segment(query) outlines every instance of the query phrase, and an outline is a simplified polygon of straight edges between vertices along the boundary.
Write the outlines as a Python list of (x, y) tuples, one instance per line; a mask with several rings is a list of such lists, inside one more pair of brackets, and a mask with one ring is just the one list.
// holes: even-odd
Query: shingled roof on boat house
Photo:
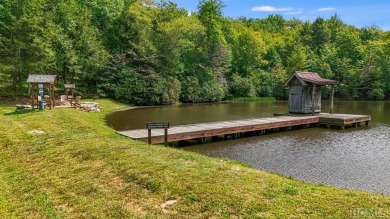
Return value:
[(308, 72), (296, 71), (291, 75), (285, 83), (285, 86), (289, 86), (289, 113), (295, 113), (306, 114), (310, 113), (313, 114), (317, 113), (321, 113), (321, 90), (324, 85), (332, 85), (331, 98), (331, 103), (330, 112), (333, 113), (333, 101), (334, 89), (333, 85), (338, 84), (338, 82), (334, 80), (321, 78), (318, 73), (314, 72)]

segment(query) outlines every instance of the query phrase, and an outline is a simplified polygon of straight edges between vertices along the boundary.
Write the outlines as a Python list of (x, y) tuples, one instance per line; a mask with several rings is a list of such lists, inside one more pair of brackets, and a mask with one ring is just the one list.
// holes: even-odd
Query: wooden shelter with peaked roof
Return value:
[(46, 103), (50, 108), (54, 107), (55, 102), (54, 99), (54, 85), (56, 82), (56, 75), (29, 75), (27, 82), (29, 85), (29, 93), (31, 97), (31, 103), (33, 110), (36, 105), (38, 109), (38, 106), (39, 92), (38, 85), (42, 83), (43, 87), (47, 90), (48, 100), (47, 98)]
[[(75, 84), (64, 84), (65, 92), (66, 95), (68, 100), (74, 100), (75, 97), (74, 92), (76, 87)], [(68, 94), (70, 93), (71, 95)]]
[(334, 85), (339, 83), (337, 81), (328, 79), (321, 78), (318, 73), (312, 72), (304, 72), (296, 71), (291, 75), (285, 83), (285, 86), (289, 86), (289, 101), (288, 103), (289, 113), (299, 113), (306, 114), (311, 113), (313, 114), (321, 112), (321, 87), (327, 85), (332, 85), (331, 100), (331, 108), (330, 110), (333, 114), (333, 105)]

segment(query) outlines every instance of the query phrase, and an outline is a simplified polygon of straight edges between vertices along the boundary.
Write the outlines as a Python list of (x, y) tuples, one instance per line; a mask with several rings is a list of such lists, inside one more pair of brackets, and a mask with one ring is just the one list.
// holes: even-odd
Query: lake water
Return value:
[[(367, 114), (372, 116), (372, 121), (368, 127), (353, 128), (344, 130), (338, 130), (317, 128), (303, 129), (224, 141), (213, 142), (201, 145), (194, 145), (182, 149), (217, 157), (226, 157), (246, 163), (258, 169), (283, 175), (307, 182), (324, 184), (344, 188), (363, 190), (390, 195), (390, 102), (342, 101), (335, 101), (335, 113)], [(183, 105), (164, 107), (141, 108), (115, 112), (107, 116), (107, 123), (117, 130), (121, 130), (145, 128), (145, 123), (149, 121), (168, 121), (174, 125), (227, 120), (270, 116), (274, 113), (283, 113), (287, 111), (287, 102), (283, 101), (269, 102), (231, 103), (211, 104)], [(327, 102), (323, 102), (323, 113), (329, 110)]]

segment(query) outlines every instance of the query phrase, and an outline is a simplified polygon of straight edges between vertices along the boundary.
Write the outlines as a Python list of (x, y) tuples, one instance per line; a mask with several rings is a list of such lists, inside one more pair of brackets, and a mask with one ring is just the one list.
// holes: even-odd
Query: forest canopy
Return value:
[(60, 85), (67, 83), (75, 83), (79, 91), (85, 95), (102, 95), (126, 102), (142, 105), (169, 104), (179, 101), (184, 102), (210, 102), (237, 97), (257, 97), (271, 96), (281, 99), (286, 98), (288, 92), (282, 85), (288, 76), (297, 70), (318, 72), (321, 76), (339, 81), (335, 97), (346, 99), (364, 99), (377, 100), (390, 99), (390, 32), (382, 30), (376, 26), (358, 28), (344, 23), (337, 14), (328, 19), (319, 17), (312, 22), (304, 22), (296, 19), (286, 20), (280, 15), (271, 15), (264, 19), (256, 19), (243, 17), (235, 19), (223, 16), (222, 10), (224, 6), (222, 0), (199, 0), (198, 12), (191, 13), (169, 1), (134, 0), (3, 0), (0, 3), (0, 88), (20, 92), (26, 92), (26, 79), (29, 74), (56, 74)]

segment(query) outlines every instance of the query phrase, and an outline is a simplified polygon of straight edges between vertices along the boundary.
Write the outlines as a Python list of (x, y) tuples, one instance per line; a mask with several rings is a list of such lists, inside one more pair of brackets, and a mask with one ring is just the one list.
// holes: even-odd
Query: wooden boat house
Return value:
[(289, 113), (293, 113), (306, 114), (312, 113), (313, 114), (321, 112), (321, 90), (322, 86), (328, 85), (332, 85), (330, 113), (333, 113), (333, 105), (334, 85), (339, 83), (337, 81), (328, 79), (321, 78), (318, 73), (312, 72), (304, 72), (296, 71), (289, 77), (284, 86), (289, 86), (289, 101), (288, 103)]

